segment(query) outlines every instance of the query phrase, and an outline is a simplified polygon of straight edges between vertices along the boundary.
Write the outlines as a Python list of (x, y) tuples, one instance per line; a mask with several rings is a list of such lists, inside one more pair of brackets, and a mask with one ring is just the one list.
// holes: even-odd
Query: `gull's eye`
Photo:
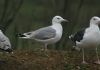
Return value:
[(96, 20), (96, 18), (92, 19), (95, 20)]
[(59, 18), (58, 18), (56, 19), (61, 19)]

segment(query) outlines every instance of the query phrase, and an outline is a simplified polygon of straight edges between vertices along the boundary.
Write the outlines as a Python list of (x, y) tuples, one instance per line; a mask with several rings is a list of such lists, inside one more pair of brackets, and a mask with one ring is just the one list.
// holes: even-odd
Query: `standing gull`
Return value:
[(7, 36), (6, 37), (0, 29), (0, 50), (2, 50), (10, 53), (11, 51), (13, 54), (11, 46), (10, 41)]
[(100, 23), (100, 18), (96, 16), (95, 16), (91, 18), (90, 22), (90, 26), (87, 28), (80, 31), (79, 31), (73, 35), (69, 36), (69, 37), (75, 44), (75, 46), (73, 46), (75, 49), (80, 50), (82, 47), (83, 59), (82, 63), (85, 64), (86, 64), (86, 62), (84, 58), (84, 48), (87, 48), (92, 47), (90, 48), (95, 47), (96, 49), (95, 48), (96, 52), (97, 61), (94, 63), (99, 64), (100, 64), (99, 56), (98, 55), (97, 46), (99, 46), (100, 42), (100, 33), (99, 26), (98, 26)]
[(67, 20), (62, 18), (61, 16), (57, 16), (53, 17), (52, 21), (52, 25), (47, 27), (41, 28), (37, 30), (25, 33), (17, 35), (21, 38), (28, 39), (33, 39), (40, 42), (44, 43), (45, 47), (44, 46), (44, 50), (47, 50), (47, 46), (48, 44), (52, 44), (57, 42), (61, 39), (63, 30), (61, 23), (61, 22), (66, 21), (67, 23)]

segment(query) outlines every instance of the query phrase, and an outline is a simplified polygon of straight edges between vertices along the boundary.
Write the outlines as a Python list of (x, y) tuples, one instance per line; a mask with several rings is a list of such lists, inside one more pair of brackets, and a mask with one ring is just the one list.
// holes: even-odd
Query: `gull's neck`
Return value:
[(52, 26), (62, 26), (61, 23), (53, 22), (52, 21)]
[(90, 27), (98, 27), (98, 24), (95, 24), (91, 22), (90, 25)]
[(98, 30), (99, 32), (99, 26), (97, 25), (98, 24), (90, 23), (90, 27), (88, 27), (94, 30)]
[(61, 23), (53, 22), (52, 25), (52, 27), (58, 31), (61, 31), (62, 33), (63, 29)]
[(57, 35), (60, 39), (61, 38), (63, 30), (62, 25), (59, 23), (55, 23), (53, 22), (51, 27), (56, 30)]

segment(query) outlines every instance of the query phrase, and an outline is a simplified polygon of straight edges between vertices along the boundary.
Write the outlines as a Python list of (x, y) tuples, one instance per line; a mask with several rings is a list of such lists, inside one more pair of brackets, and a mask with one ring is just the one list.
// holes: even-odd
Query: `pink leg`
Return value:
[(100, 64), (99, 55), (98, 56), (97, 46), (96, 49), (95, 48), (96, 52), (97, 61), (94, 63), (99, 64)]
[(84, 52), (84, 48), (82, 48), (82, 53), (83, 57), (82, 64), (89, 64), (85, 61)]
[(47, 44), (45, 44), (44, 50), (47, 51), (48, 49), (47, 48)]

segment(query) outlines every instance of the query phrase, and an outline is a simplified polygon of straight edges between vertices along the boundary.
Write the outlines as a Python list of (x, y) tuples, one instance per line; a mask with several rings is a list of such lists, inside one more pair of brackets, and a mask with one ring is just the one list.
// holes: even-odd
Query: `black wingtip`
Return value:
[(26, 36), (20, 33), (19, 34), (18, 32), (17, 37), (26, 37)]

